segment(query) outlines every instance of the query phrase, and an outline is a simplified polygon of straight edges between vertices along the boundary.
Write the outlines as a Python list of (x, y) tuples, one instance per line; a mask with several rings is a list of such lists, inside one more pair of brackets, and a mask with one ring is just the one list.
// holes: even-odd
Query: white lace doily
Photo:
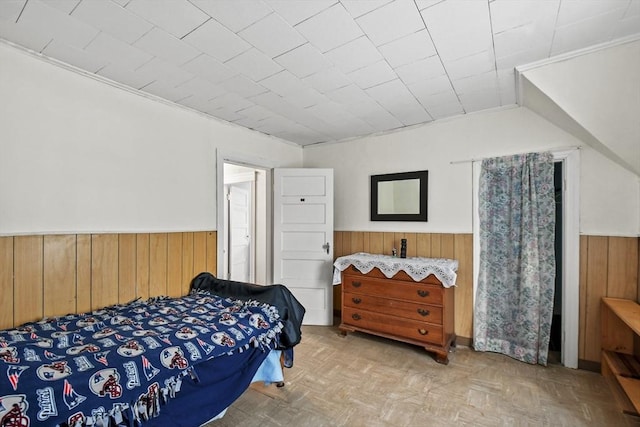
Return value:
[(442, 283), (444, 287), (449, 287), (454, 286), (457, 278), (458, 261), (449, 259), (439, 258), (430, 258), (414, 257), (402, 258), (383, 255), (364, 253), (357, 253), (340, 257), (334, 262), (334, 268), (333, 285), (341, 284), (341, 272), (351, 265), (352, 265), (361, 272), (365, 274), (369, 272), (374, 268), (378, 268), (387, 278), (391, 278), (400, 271), (407, 273), (414, 281), (419, 282), (431, 274), (435, 275)]

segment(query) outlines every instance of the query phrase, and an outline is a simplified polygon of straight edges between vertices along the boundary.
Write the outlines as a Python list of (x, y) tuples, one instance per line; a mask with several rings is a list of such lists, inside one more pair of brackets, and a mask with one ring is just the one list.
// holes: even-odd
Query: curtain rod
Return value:
[[(569, 150), (578, 150), (582, 148), (579, 146), (567, 146), (563, 147), (558, 147), (545, 150), (543, 151), (552, 152), (562, 151)], [(475, 158), (465, 160), (451, 161), (450, 164), (472, 163), (473, 162), (480, 161), (491, 158), (493, 158), (489, 156), (485, 157)], [(523, 153), (505, 154), (507, 155), (495, 156), (496, 157), (500, 157), (517, 155), (528, 154), (532, 152), (521, 152)]]

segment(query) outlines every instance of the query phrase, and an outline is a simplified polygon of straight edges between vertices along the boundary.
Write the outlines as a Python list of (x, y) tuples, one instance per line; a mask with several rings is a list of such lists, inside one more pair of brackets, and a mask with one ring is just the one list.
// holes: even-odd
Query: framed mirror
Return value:
[(427, 221), (428, 170), (379, 175), (372, 175), (370, 183), (370, 221)]

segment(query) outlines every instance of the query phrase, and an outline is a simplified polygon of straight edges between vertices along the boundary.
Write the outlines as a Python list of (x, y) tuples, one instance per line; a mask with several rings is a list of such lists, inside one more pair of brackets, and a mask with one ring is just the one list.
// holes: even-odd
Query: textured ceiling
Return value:
[(0, 0), (0, 38), (105, 78), (247, 128), (303, 145), (371, 134), (516, 102), (514, 67), (589, 46), (640, 33), (640, 0), (201, 0)]

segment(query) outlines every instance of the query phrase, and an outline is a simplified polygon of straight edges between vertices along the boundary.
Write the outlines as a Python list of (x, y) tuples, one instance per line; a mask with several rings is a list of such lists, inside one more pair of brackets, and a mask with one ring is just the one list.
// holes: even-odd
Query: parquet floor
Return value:
[(490, 353), (478, 353), (466, 347), (459, 347), (450, 356), (450, 363), (446, 366), (438, 364), (421, 348), (358, 333), (342, 337), (336, 327), (304, 326), (302, 342), (295, 348), (294, 368), (285, 370), (286, 386), (278, 389), (273, 385), (263, 389), (253, 387), (243, 394), (228, 410), (224, 418), (210, 423), (205, 427), (273, 426), (518, 426), (640, 426), (640, 419), (620, 412), (606, 382), (601, 375), (589, 371), (568, 369), (559, 365), (531, 366), (502, 355)]

